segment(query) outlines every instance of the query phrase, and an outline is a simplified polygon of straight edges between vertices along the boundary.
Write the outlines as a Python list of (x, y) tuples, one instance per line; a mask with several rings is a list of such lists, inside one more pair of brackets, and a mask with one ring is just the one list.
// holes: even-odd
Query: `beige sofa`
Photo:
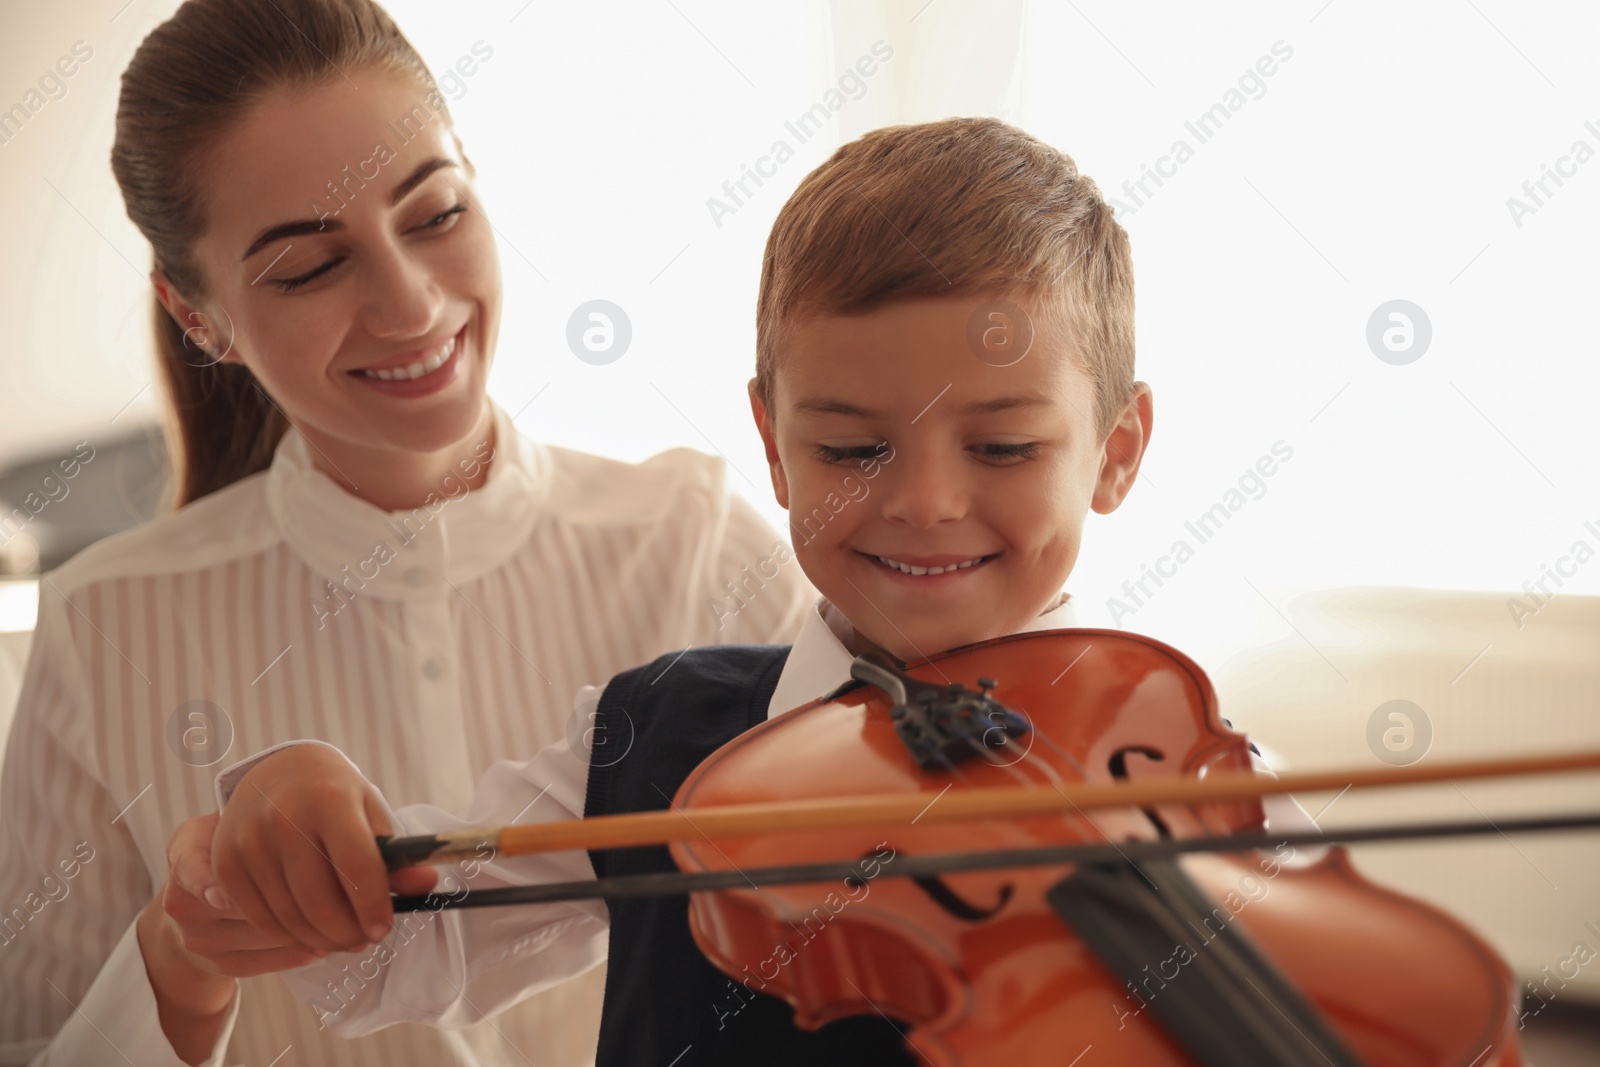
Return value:
[[(1424, 729), (1431, 729), (1431, 744), (1421, 758), (1428, 762), (1600, 747), (1600, 598), (1563, 596), (1514, 612), (1506, 595), (1379, 588), (1271, 594), (1283, 616), (1264, 623), (1260, 633), (1201, 657), (1211, 674), (1226, 717), (1266, 746), (1272, 759), (1290, 770), (1372, 766), (1413, 757), (1385, 746), (1419, 745)], [(1600, 832), (1358, 846), (1351, 850), (1357, 866), (1373, 879), (1436, 903), (1482, 932), (1543, 998), (1600, 1003)], [(1324, 828), (1411, 819), (1457, 820), (1577, 810), (1600, 811), (1600, 773), (1490, 784), (1465, 784), (1343, 795), (1319, 819)], [(1313, 815), (1334, 798), (1324, 794), (1298, 798)]]

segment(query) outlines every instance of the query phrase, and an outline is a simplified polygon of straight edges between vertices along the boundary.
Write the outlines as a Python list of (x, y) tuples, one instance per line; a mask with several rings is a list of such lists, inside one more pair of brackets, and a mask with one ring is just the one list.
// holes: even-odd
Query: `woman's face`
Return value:
[(393, 453), (438, 453), (466, 439), (485, 418), (485, 388), (499, 327), (501, 276), (491, 227), (478, 201), (456, 139), (421, 87), (403, 75), (369, 69), (348, 71), (360, 90), (339, 75), (310, 89), (272, 91), (208, 151), (202, 175), (208, 229), (196, 248), (209, 292), (200, 303), (174, 308), (191, 338), (209, 349), (192, 353), (196, 362), (217, 358), (245, 363), (282, 410), (327, 459), (341, 455), (381, 460)]

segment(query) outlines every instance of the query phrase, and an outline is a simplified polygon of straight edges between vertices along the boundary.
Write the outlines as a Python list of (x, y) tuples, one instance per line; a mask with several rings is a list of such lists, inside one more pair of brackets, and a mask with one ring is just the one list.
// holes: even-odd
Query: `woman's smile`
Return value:
[(460, 377), (460, 369), (467, 354), (468, 330), (465, 324), (455, 335), (441, 346), (426, 354), (402, 356), (371, 366), (347, 372), (349, 377), (385, 395), (404, 398), (414, 398), (432, 395), (445, 388)]

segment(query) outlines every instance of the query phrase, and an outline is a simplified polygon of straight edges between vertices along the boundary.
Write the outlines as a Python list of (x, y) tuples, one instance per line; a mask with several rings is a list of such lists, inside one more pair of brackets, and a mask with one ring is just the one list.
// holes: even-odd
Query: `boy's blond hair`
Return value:
[(766, 246), (758, 303), (756, 393), (771, 411), (778, 353), (784, 327), (806, 316), (865, 312), (899, 299), (972, 293), (1025, 297), (1048, 318), (1038, 327), (1069, 343), (1096, 386), (1096, 430), (1104, 437), (1132, 390), (1134, 367), (1134, 287), (1130, 242), (1092, 179), (1080, 174), (1072, 158), (1011, 125), (992, 118), (955, 118), (931, 123), (877, 129), (844, 146), (806, 177), (779, 213)]

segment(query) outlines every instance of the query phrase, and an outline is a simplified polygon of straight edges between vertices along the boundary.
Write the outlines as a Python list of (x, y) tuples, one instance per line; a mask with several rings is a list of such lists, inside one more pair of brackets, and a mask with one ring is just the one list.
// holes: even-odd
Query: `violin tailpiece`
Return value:
[(957, 683), (938, 685), (901, 672), (885, 657), (873, 652), (856, 658), (851, 671), (854, 679), (878, 686), (889, 697), (896, 734), (922, 770), (945, 770), (971, 758), (998, 759), (990, 750), (1006, 748), (1014, 740), (1031, 732), (1027, 720), (989, 695), (998, 684), (990, 678), (978, 678), (978, 691)]

